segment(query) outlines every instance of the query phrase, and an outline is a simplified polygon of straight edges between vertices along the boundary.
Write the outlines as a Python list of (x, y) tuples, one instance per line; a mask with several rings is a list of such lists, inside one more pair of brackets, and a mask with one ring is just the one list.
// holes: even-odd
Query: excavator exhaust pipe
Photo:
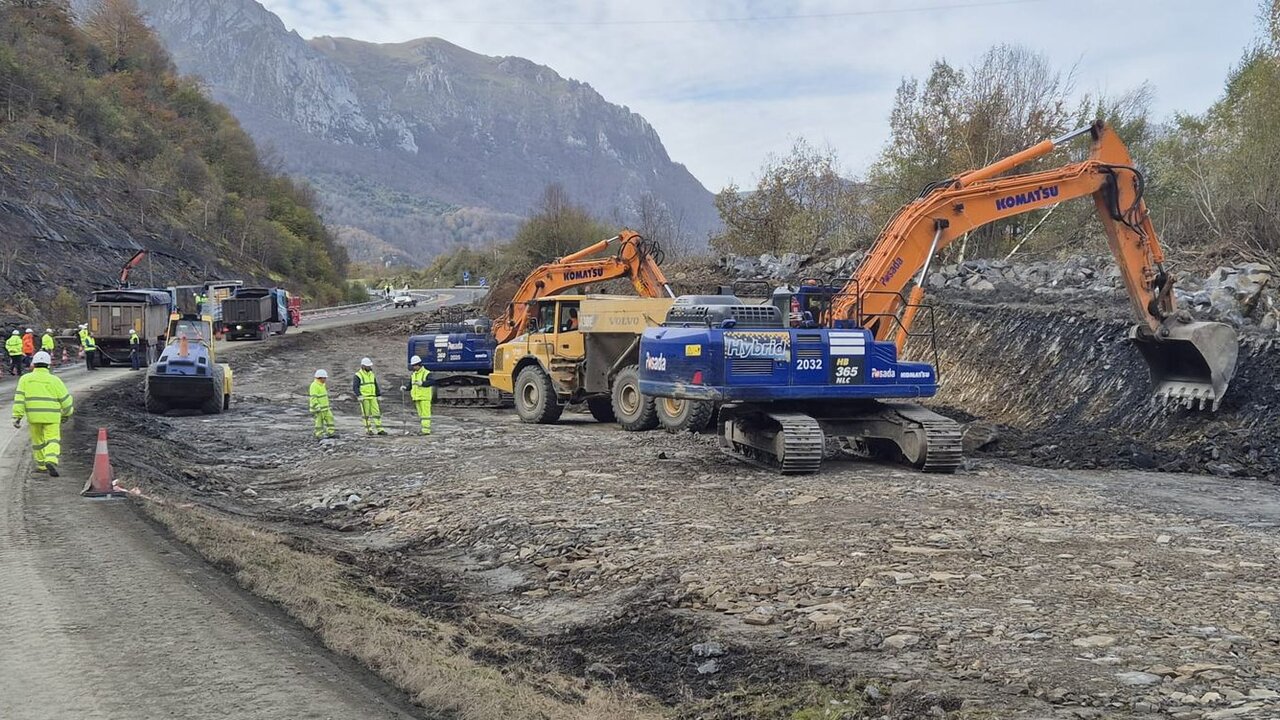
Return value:
[(1186, 322), (1168, 321), (1156, 334), (1142, 325), (1131, 328), (1130, 338), (1138, 348), (1148, 365), (1154, 386), (1154, 394), (1159, 399), (1179, 404), (1188, 409), (1217, 410), (1236, 369), (1239, 347), (1236, 332), (1229, 325), (1213, 322)]

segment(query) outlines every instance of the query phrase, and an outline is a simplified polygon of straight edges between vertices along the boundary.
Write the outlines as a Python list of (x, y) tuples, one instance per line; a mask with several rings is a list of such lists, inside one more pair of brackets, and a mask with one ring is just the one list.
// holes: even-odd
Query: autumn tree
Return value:
[(144, 69), (152, 73), (163, 74), (171, 71), (171, 65), (167, 55), (156, 37), (148, 27), (135, 0), (98, 0), (88, 15), (85, 24), (85, 32), (104, 52), (108, 69), (115, 72), (132, 69)]
[(824, 250), (847, 250), (868, 242), (872, 233), (863, 186), (840, 175), (837, 155), (833, 150), (816, 148), (799, 138), (786, 156), (769, 156), (754, 190), (745, 192), (732, 184), (717, 194), (715, 201), (726, 230), (712, 239), (712, 247), (723, 253), (751, 254), (793, 252), (811, 254)]
[(507, 253), (512, 264), (509, 269), (514, 272), (526, 272), (541, 264), (577, 251), (591, 244), (614, 235), (616, 231), (596, 220), (588, 211), (572, 202), (564, 188), (558, 184), (550, 184), (545, 188), (542, 200), (535, 213), (519, 227)]

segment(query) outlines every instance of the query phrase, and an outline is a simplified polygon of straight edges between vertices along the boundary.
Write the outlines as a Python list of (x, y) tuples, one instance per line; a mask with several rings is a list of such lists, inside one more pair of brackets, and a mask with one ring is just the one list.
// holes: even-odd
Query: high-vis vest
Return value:
[(34, 335), (29, 333), (22, 336), (22, 353), (28, 355), (33, 355), (35, 351)]
[(45, 351), (52, 352), (55, 348), (55, 341), (52, 335), (46, 333), (42, 336), (41, 345), (41, 349)]
[(137, 346), (140, 342), (140, 337), (134, 334), (130, 336), (129, 342), (131, 346)]
[(356, 372), (356, 387), (360, 396), (365, 397), (375, 397), (378, 395), (377, 380), (374, 372), (370, 370), (368, 371), (362, 369)]
[(412, 373), (410, 384), (411, 399), (415, 401), (431, 399), (432, 394), (432, 390), (429, 385), (423, 386), (427, 383), (430, 372), (425, 367), (421, 367)]
[(38, 367), (20, 378), (14, 398), (13, 417), (18, 420), (24, 417), (32, 424), (57, 424), (65, 417), (70, 417), (73, 413), (73, 401), (61, 379), (49, 372), (47, 368)]
[(309, 409), (312, 413), (325, 411), (330, 409), (330, 401), (326, 384), (321, 383), (317, 380), (313, 380), (310, 386), (309, 393)]
[(79, 336), (82, 348), (86, 350), (96, 350), (96, 345), (88, 329), (83, 329), (79, 331)]
[(8, 355), (13, 356), (18, 356), (23, 354), (22, 349), (22, 341), (20, 336), (11, 335), (5, 342), (5, 348)]

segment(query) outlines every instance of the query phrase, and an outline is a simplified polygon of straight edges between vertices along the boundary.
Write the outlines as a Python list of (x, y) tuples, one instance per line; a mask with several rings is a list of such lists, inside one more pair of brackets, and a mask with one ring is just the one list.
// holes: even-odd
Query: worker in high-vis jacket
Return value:
[(408, 390), (419, 417), (422, 435), (431, 435), (431, 429), (433, 388), (434, 382), (430, 377), (430, 371), (422, 366), (421, 356), (415, 355), (410, 358), (411, 377), (408, 385), (400, 387), (402, 391)]
[(96, 353), (97, 355), (96, 343), (89, 330), (87, 324), (80, 324), (78, 334), (81, 346), (84, 353), (86, 365), (86, 369), (90, 371), (96, 370)]
[(62, 380), (50, 372), (51, 357), (47, 352), (41, 351), (34, 354), (32, 371), (22, 376), (17, 385), (13, 402), (14, 427), (19, 428), (24, 417), (28, 423), (36, 472), (47, 472), (53, 477), (59, 477), (58, 465), (60, 457), (60, 426), (70, 418), (74, 411), (73, 400)]
[(352, 385), (353, 393), (359, 400), (363, 422), (367, 435), (387, 435), (382, 423), (379, 399), (382, 393), (373, 369), (373, 364), (370, 358), (366, 357), (361, 359), (360, 368), (355, 375)]
[(51, 354), (51, 359), (56, 349), (56, 344), (52, 328), (47, 328), (42, 336), (40, 349)]
[(314, 419), (315, 427), (314, 434), (317, 439), (331, 438), (336, 436), (336, 423), (331, 410), (330, 400), (327, 387), (328, 372), (323, 369), (317, 369), (309, 389), (309, 410)]
[(131, 371), (136, 371), (140, 369), (142, 363), (141, 358), (142, 347), (141, 346), (141, 340), (135, 329), (130, 329), (129, 334), (130, 357), (131, 363)]
[(9, 364), (9, 374), (14, 376), (22, 374), (23, 366), (22, 339), (19, 330), (14, 329), (9, 337), (5, 340), (5, 348)]
[(32, 359), (37, 349), (33, 330), (28, 327), (22, 337), (22, 350), (24, 358), (24, 369), (29, 369), (32, 365)]

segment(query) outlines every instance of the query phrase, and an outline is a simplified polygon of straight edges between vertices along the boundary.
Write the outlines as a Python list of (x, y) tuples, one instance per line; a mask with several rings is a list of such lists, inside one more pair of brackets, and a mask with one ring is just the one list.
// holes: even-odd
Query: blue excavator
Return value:
[[(899, 459), (927, 472), (953, 472), (961, 462), (961, 426), (911, 401), (938, 393), (936, 352), (932, 364), (899, 358), (909, 338), (917, 338), (911, 348), (932, 347), (933, 331), (918, 321), (930, 259), (957, 238), (982, 225), (1079, 197), (1092, 196), (1139, 323), (1129, 333), (1150, 369), (1155, 397), (1192, 409), (1216, 409), (1234, 373), (1239, 345), (1233, 328), (1220, 323), (1195, 321), (1174, 306), (1174, 276), (1164, 268), (1164, 256), (1143, 200), (1144, 179), (1115, 131), (1100, 122), (1053, 140), (1047, 140), (986, 167), (932, 184), (892, 218), (852, 278), (839, 282), (808, 281), (774, 292), (771, 304), (749, 305), (725, 294), (714, 300), (679, 298), (662, 327), (645, 330), (640, 344), (640, 391), (654, 398), (664, 427), (679, 429), (678, 418), (663, 418), (664, 397), (694, 407), (684, 415), (702, 418), (718, 411), (721, 448), (730, 455), (786, 473), (817, 472), (830, 436), (854, 454)], [(1013, 169), (1087, 133), (1093, 141), (1086, 160), (1046, 171), (1007, 175)]]

